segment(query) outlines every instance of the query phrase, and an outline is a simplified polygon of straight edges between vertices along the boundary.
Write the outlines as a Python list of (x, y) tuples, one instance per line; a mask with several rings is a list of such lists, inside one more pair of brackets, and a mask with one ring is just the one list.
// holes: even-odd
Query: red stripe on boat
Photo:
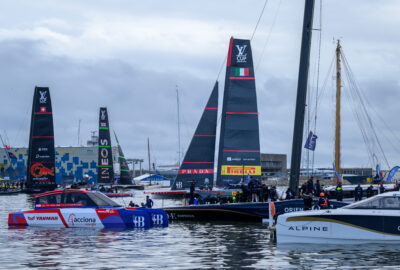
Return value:
[(214, 137), (217, 135), (213, 135), (201, 134), (194, 134), (195, 137)]
[(204, 109), (209, 110), (216, 110), (219, 108), (215, 107), (207, 107)]
[(226, 114), (243, 114), (256, 115), (259, 113), (257, 112), (226, 112)]
[(240, 80), (255, 80), (255, 77), (229, 77), (229, 79)]
[(260, 152), (260, 150), (223, 150), (223, 152)]

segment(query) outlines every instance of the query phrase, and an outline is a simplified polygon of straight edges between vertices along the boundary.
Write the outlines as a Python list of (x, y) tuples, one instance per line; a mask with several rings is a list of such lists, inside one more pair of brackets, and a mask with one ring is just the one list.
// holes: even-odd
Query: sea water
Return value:
[[(324, 269), (363, 269), (386, 268), (398, 269), (400, 265), (400, 246), (388, 245), (361, 245), (339, 246), (298, 245), (281, 246), (271, 243), (267, 226), (260, 223), (200, 222), (170, 222), (169, 228), (154, 228), (147, 230), (106, 230), (73, 228), (69, 229), (48, 229), (42, 228), (8, 229), (8, 212), (33, 208), (33, 196), (24, 194), (10, 196), (1, 196), (0, 225), (0, 269), (40, 268), (45, 269), (191, 269), (239, 269), (243, 268), (256, 269), (307, 269), (311, 268)], [(117, 198), (116, 201), (126, 206), (131, 199), (136, 203), (144, 202), (145, 196), (142, 191), (134, 191), (134, 198)], [(164, 206), (178, 204), (181, 202), (163, 200)], [(154, 200), (156, 207), (161, 207), (162, 200)]]

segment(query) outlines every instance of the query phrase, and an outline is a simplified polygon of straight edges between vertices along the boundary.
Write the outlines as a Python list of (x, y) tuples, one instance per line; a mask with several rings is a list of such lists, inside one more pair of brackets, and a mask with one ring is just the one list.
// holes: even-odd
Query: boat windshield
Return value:
[(94, 193), (90, 193), (90, 192), (86, 194), (95, 202), (97, 206), (107, 206), (120, 207), (121, 205), (110, 199), (110, 198), (103, 194), (98, 192)]
[(343, 207), (341, 208), (350, 209), (379, 209), (396, 210), (400, 210), (400, 197), (396, 196), (391, 197), (387, 196), (385, 197), (377, 196), (355, 203)]

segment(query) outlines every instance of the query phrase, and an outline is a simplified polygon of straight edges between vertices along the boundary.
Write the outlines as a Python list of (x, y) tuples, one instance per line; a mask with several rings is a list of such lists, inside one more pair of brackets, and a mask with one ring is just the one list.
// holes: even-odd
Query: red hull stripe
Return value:
[(245, 114), (256, 115), (259, 113), (257, 112), (226, 112), (226, 114)]
[(50, 213), (57, 213), (60, 219), (66, 228), (68, 228), (68, 225), (62, 215), (60, 209), (39, 209), (41, 210), (36, 210), (22, 211), (23, 214), (33, 214)]
[(35, 115), (46, 114), (52, 114), (52, 112), (34, 112)]
[(217, 135), (213, 135), (201, 134), (194, 134), (195, 137), (214, 137)]
[(207, 107), (204, 109), (209, 110), (216, 110), (219, 108), (215, 107)]
[(232, 79), (237, 80), (235, 79), (240, 80), (255, 80), (255, 77), (229, 77), (229, 79)]
[(233, 37), (231, 37), (230, 41), (228, 54), (227, 61), (227, 67), (230, 67), (231, 65), (232, 48), (233, 44)]
[(189, 164), (212, 164), (215, 162), (184, 162), (182, 163)]
[(259, 150), (223, 150), (223, 152), (256, 152), (257, 153), (261, 151)]
[(32, 138), (54, 138), (54, 136), (32, 136)]

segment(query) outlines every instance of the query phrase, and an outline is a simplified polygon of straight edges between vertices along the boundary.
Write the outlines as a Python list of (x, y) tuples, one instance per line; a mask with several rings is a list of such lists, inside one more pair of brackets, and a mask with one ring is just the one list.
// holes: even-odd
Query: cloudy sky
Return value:
[[(53, 106), (56, 145), (73, 146), (78, 145), (78, 123), (81, 119), (81, 145), (88, 139), (92, 130), (97, 130), (98, 110), (100, 106), (108, 106), (112, 128), (117, 132), (126, 157), (147, 158), (147, 136), (151, 142), (152, 155), (157, 165), (175, 163), (178, 157), (176, 85), (179, 89), (181, 108), (181, 142), (183, 150), (187, 147), (226, 55), (230, 36), (250, 39), (265, 0), (204, 0), (200, 1), (168, 0), (139, 1), (125, 0), (75, 0), (63, 1), (53, 0), (29, 1), (2, 1), (0, 12), (0, 131), (3, 136), (5, 129), (12, 146), (24, 146), (28, 144), (29, 123), (34, 85), (50, 87)], [(322, 15), (318, 0), (316, 0), (314, 28), (320, 28), (320, 17), (322, 22), (321, 53), (319, 75), (320, 92), (317, 128), (318, 141), (314, 164), (323, 167), (330, 166), (333, 160), (334, 123), (333, 118), (335, 87), (333, 74), (328, 72), (335, 48), (335, 39), (339, 38), (359, 88), (372, 104), (368, 108), (390, 166), (399, 165), (400, 129), (398, 123), (400, 90), (399, 1), (325, 0), (322, 4)], [(289, 0), (269, 0), (252, 42), (259, 110), (261, 151), (267, 153), (285, 153), (290, 160), (304, 2)], [(356, 121), (351, 111), (352, 103), (343, 100), (342, 115), (342, 166), (371, 166), (369, 156)], [(310, 70), (310, 87), (315, 94), (318, 69), (319, 31), (314, 31)], [(224, 69), (220, 76), (220, 101), (222, 97)], [(313, 97), (309, 107), (316, 106)], [(344, 81), (343, 92), (348, 86)], [(324, 81), (326, 87), (321, 91)]]

